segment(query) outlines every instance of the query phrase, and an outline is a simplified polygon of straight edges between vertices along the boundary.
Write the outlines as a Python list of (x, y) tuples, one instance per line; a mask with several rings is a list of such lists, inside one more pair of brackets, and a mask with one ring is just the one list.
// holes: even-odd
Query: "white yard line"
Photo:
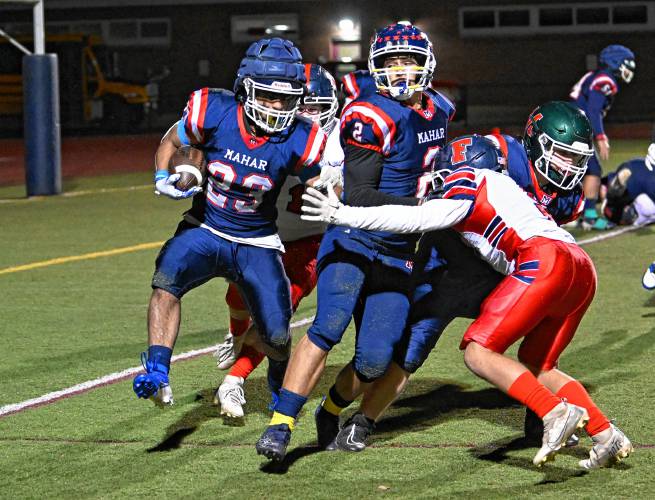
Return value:
[[(100, 387), (119, 382), (133, 376), (142, 371), (143, 367), (134, 367), (119, 372), (115, 372), (105, 376), (84, 382), (68, 388), (46, 394), (39, 397), (27, 400), (19, 403), (11, 404), (0, 407), (0, 418), (12, 414), (28, 409), (44, 405)], [(628, 226), (576, 242), (581, 246), (609, 239), (641, 228), (636, 226)], [(214, 345), (204, 348), (190, 351), (173, 356), (172, 363), (179, 361), (191, 359), (213, 352), (218, 346)], [(314, 315), (292, 323), (290, 327), (295, 328), (309, 324), (313, 321)]]
[[(26, 409), (42, 406), (68, 397), (86, 392), (96, 388), (116, 383), (131, 377), (143, 371), (143, 367), (139, 366), (116, 372), (91, 380), (78, 384), (68, 388), (46, 394), (39, 397), (20, 402), (20, 403), (11, 404), (0, 407), (0, 418), (12, 414), (17, 413)], [(218, 345), (211, 346), (186, 352), (173, 356), (171, 362), (174, 363), (180, 361), (191, 359), (214, 352)], [(313, 321), (314, 315), (297, 321), (291, 324), (291, 328), (297, 328), (308, 324)]]
[(614, 230), (603, 233), (593, 237), (577, 241), (577, 244), (581, 246), (601, 241), (615, 237), (625, 233), (634, 231), (642, 228), (647, 226), (642, 225), (640, 226), (634, 226), (630, 225), (632, 226), (627, 226)]

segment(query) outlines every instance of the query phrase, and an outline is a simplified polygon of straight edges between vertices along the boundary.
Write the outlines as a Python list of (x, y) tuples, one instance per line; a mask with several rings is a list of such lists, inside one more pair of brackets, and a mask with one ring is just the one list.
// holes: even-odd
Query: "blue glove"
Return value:
[(175, 187), (175, 183), (179, 180), (181, 174), (175, 174), (169, 175), (168, 171), (164, 170), (158, 170), (155, 175), (155, 194), (160, 195), (164, 195), (173, 199), (185, 199), (193, 196), (202, 191), (202, 187), (197, 186), (185, 191), (181, 191)]

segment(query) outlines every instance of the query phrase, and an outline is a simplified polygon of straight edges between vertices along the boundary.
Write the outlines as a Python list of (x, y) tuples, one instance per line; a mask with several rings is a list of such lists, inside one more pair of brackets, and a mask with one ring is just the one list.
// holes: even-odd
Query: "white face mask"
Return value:
[(655, 168), (655, 143), (652, 143), (648, 148), (647, 155), (645, 159), (645, 163), (648, 169), (654, 172)]
[(634, 71), (636, 67), (635, 61), (631, 60), (625, 60), (623, 64), (619, 68), (621, 79), (626, 83), (630, 83), (634, 76)]
[(317, 97), (307, 96), (303, 99), (303, 103), (299, 108), (298, 114), (308, 118), (314, 122), (318, 123), (326, 134), (330, 134), (336, 123), (334, 119), (338, 108), (338, 101), (336, 97)]
[(246, 116), (252, 120), (259, 128), (268, 133), (275, 133), (280, 132), (291, 126), (295, 117), (303, 91), (302, 86), (295, 86), (288, 82), (279, 82), (275, 81), (271, 84), (261, 83), (246, 77), (243, 83), (246, 91), (246, 100), (244, 106)]
[(582, 143), (576, 143), (570, 145), (554, 140), (543, 132), (539, 137), (539, 145), (541, 149), (541, 155), (535, 160), (534, 164), (535, 168), (553, 184), (562, 189), (567, 190), (573, 189), (581, 180), (587, 169), (587, 164), (589, 159), (593, 154), (593, 149)]
[[(436, 61), (432, 52), (431, 47), (427, 49), (421, 49), (417, 47), (406, 47), (390, 46), (371, 51), (369, 58), (369, 69), (378, 89), (387, 93), (393, 98), (400, 101), (408, 99), (416, 92), (424, 91), (429, 85), (436, 66)], [(407, 65), (402, 63), (402, 59), (411, 60), (414, 64)], [(388, 65), (384, 63), (390, 59), (398, 64)], [(423, 66), (416, 62), (425, 60)]]

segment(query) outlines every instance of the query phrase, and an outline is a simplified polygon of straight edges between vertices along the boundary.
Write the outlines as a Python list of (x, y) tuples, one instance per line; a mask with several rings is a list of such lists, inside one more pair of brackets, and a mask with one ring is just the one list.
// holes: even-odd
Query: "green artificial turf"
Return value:
[[(370, 448), (359, 454), (317, 452), (312, 412), (342, 365), (352, 357), (353, 329), (330, 355), (324, 377), (307, 404), (292, 439), (288, 459), (279, 467), (271, 467), (255, 453), (254, 444), (268, 420), (265, 366), (258, 368), (246, 384), (247, 414), (244, 427), (225, 426), (211, 400), (222, 375), (210, 354), (174, 364), (171, 372), (176, 405), (164, 411), (136, 399), (127, 380), (0, 419), (0, 498), (365, 498), (389, 497), (420, 498), (607, 498), (620, 497), (649, 498), (654, 496), (655, 434), (651, 420), (655, 409), (651, 362), (655, 355), (655, 296), (640, 287), (642, 270), (655, 258), (654, 229), (646, 228), (585, 246), (598, 268), (599, 291), (577, 334), (561, 360), (561, 368), (584, 382), (599, 405), (635, 443), (635, 454), (615, 469), (587, 472), (576, 467), (591, 443), (584, 437), (580, 447), (564, 451), (555, 462), (536, 470), (530, 461), (536, 449), (525, 447), (521, 438), (524, 409), (465, 370), (457, 343), (468, 322), (460, 319), (450, 326), (423, 368), (415, 375), (406, 391), (379, 424)], [(0, 322), (3, 353), (0, 369), (0, 406), (15, 403), (137, 365), (146, 343), (145, 317), (157, 247), (0, 275)], [(148, 184), (150, 176), (137, 174), (76, 180), (68, 192), (93, 191), (75, 196), (20, 201), (15, 187), (0, 190), (0, 218), (3, 234), (0, 270), (51, 259), (163, 241), (171, 235), (187, 203), (155, 198), (150, 189), (108, 190), (123, 186)], [(220, 342), (226, 329), (225, 282), (216, 279), (184, 296), (182, 327), (176, 354)], [(644, 153), (644, 141), (615, 141), (613, 160), (621, 161)], [(313, 315), (315, 295), (303, 302), (295, 320)], [(577, 233), (579, 241), (597, 234)], [(307, 327), (295, 330), (296, 340)]]

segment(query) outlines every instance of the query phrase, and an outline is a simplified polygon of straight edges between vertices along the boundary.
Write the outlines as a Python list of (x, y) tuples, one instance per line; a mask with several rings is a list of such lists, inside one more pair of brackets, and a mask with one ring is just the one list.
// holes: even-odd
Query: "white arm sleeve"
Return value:
[(635, 198), (633, 205), (638, 215), (638, 219), (633, 224), (638, 225), (649, 224), (655, 222), (655, 204), (651, 198), (646, 194), (642, 193)]
[(339, 207), (334, 216), (334, 223), (367, 230), (384, 231), (399, 233), (411, 233), (426, 232), (451, 227), (464, 219), (467, 215), (472, 204), (470, 200), (433, 199), (420, 206), (389, 205), (374, 207), (353, 207), (345, 205)]

